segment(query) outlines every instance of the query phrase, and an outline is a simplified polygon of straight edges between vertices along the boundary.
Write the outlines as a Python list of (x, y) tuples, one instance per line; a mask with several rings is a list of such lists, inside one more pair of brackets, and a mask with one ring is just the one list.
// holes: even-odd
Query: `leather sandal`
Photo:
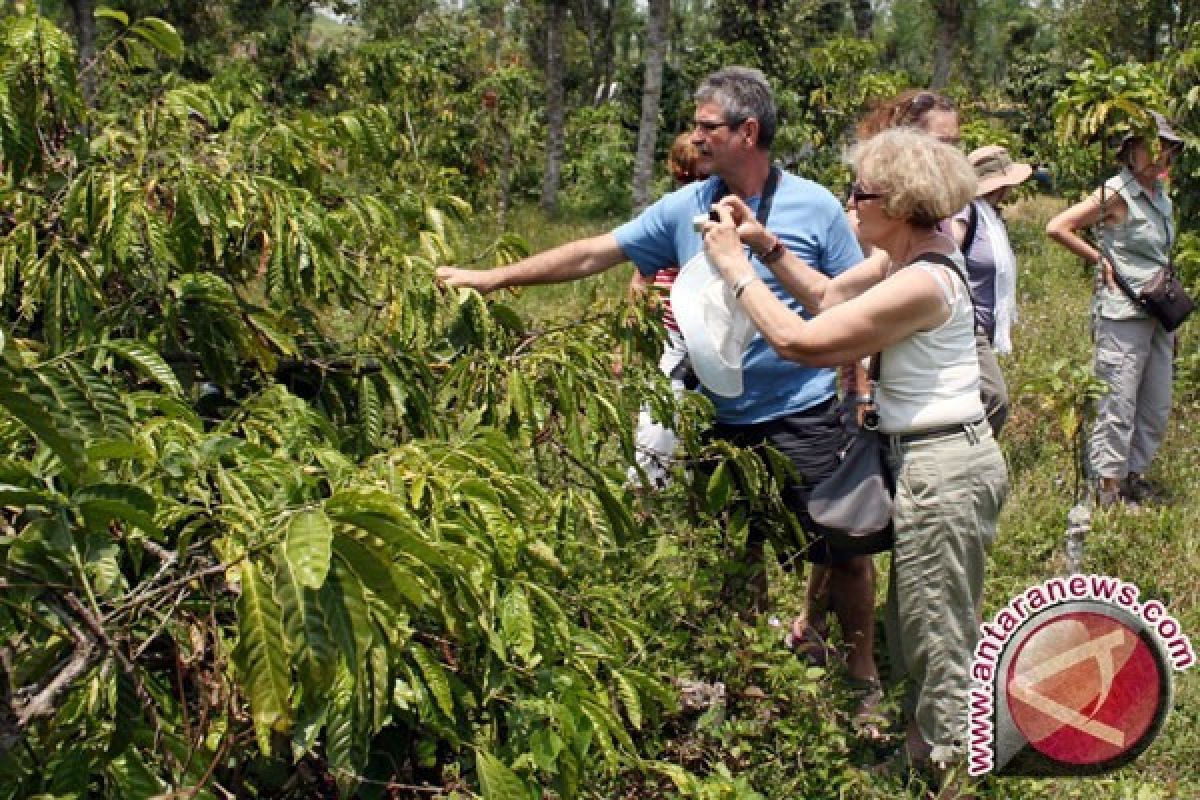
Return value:
[(884, 698), (884, 690), (878, 678), (859, 678), (847, 677), (845, 681), (852, 695), (856, 700), (855, 709), (851, 718), (851, 726), (858, 736), (876, 744), (888, 741), (890, 738), (886, 731), (888, 720), (882, 709)]
[(808, 624), (806, 619), (801, 617), (794, 619), (784, 640), (784, 644), (796, 657), (812, 666), (826, 668), (839, 657), (837, 651), (824, 637)]

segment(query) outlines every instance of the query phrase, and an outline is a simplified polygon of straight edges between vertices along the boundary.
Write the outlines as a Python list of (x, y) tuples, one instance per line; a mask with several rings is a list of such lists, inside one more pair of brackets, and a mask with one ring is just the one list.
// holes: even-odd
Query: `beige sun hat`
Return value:
[(1000, 145), (989, 145), (978, 148), (967, 155), (968, 160), (975, 170), (978, 180), (976, 196), (981, 197), (1003, 187), (1015, 186), (1024, 182), (1032, 175), (1033, 167), (1029, 164), (1013, 162), (1006, 148)]

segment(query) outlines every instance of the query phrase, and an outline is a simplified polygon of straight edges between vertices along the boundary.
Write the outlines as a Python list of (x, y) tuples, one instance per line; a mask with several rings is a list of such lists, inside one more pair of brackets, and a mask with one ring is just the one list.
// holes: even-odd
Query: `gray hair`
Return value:
[(714, 103), (721, 107), (727, 124), (736, 125), (752, 117), (758, 121), (759, 131), (756, 145), (761, 149), (769, 149), (775, 136), (777, 124), (773, 95), (765, 75), (758, 69), (732, 65), (709, 75), (695, 93), (693, 98), (697, 104)]
[(939, 221), (956, 213), (975, 197), (977, 177), (965, 155), (957, 148), (914, 128), (892, 128), (860, 143), (849, 151), (847, 160), (854, 168), (858, 178), (883, 195), (883, 208), (890, 217), (906, 220), (917, 227), (932, 227)]

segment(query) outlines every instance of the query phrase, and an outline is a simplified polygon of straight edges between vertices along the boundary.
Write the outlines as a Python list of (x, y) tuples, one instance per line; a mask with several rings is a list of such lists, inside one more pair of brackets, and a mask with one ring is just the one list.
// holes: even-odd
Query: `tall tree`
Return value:
[(563, 32), (567, 8), (567, 0), (548, 0), (546, 14), (546, 62), (545, 67), (547, 118), (546, 156), (540, 204), (542, 209), (551, 213), (557, 210), (557, 198), (564, 147), (565, 110)]
[(870, 38), (874, 24), (874, 10), (871, 0), (851, 0), (851, 10), (853, 15), (856, 35), (860, 38)]
[(604, 95), (598, 90), (602, 88), (607, 89), (612, 79), (614, 64), (614, 38), (617, 15), (617, 0), (572, 0), (572, 13), (577, 24), (585, 34), (591, 65), (591, 87), (598, 102)]
[(649, 0), (646, 28), (645, 67), (641, 114), (634, 167), (632, 198), (635, 211), (639, 211), (649, 204), (658, 129), (658, 120), (662, 88), (663, 65), (668, 45), (668, 22), (670, 15), (670, 0)]
[(85, 103), (91, 107), (95, 98), (95, 85), (94, 70), (91, 63), (95, 57), (95, 22), (94, 13), (95, 9), (93, 0), (68, 0), (78, 44), (79, 73), (82, 92)]
[(949, 82), (964, 25), (965, 6), (969, 0), (934, 0), (933, 5), (936, 21), (934, 60), (933, 72), (930, 84), (932, 88), (938, 89), (946, 86)]

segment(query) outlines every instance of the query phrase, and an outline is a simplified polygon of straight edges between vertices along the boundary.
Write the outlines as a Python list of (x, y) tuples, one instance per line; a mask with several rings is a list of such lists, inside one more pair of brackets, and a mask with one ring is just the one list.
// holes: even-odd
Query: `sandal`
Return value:
[(865, 771), (874, 778), (900, 781), (912, 788), (920, 787), (931, 790), (937, 781), (930, 760), (914, 758), (903, 744), (878, 763)]
[(812, 666), (823, 668), (827, 668), (831, 661), (835, 660), (838, 656), (837, 650), (802, 617), (794, 620), (784, 639), (784, 644), (796, 657)]
[(852, 695), (856, 700), (855, 709), (851, 718), (851, 726), (858, 736), (876, 744), (888, 741), (890, 737), (885, 731), (889, 721), (882, 710), (884, 698), (884, 690), (878, 678), (859, 678), (847, 677), (845, 681)]

